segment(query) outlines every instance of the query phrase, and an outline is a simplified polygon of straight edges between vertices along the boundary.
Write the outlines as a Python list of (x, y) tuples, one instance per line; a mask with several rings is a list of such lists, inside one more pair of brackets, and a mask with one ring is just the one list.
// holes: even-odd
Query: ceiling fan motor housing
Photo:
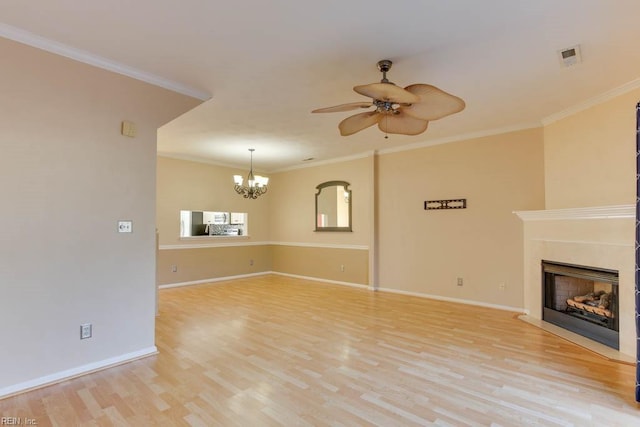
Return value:
[(387, 59), (383, 60), (378, 61), (377, 66), (379, 70), (383, 73), (383, 77), (381, 81), (381, 83), (385, 83), (394, 84), (388, 80), (386, 76), (386, 74), (390, 69), (392, 65), (392, 61)]
[(392, 61), (390, 60), (384, 59), (386, 60), (380, 60), (377, 64), (378, 68), (381, 72), (385, 72), (389, 71), (392, 65)]
[[(376, 111), (383, 114), (399, 114), (399, 108), (401, 104), (395, 102), (379, 100), (374, 100), (374, 104), (376, 107)], [(409, 105), (411, 104), (406, 104)]]

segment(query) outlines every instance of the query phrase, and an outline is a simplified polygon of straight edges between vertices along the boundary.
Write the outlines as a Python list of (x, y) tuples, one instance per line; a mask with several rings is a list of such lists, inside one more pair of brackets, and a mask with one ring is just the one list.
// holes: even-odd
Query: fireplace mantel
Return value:
[(522, 221), (564, 220), (602, 219), (635, 218), (635, 205), (630, 204), (628, 205), (619, 205), (575, 208), (557, 209), (526, 211), (516, 211), (514, 212)]
[(524, 260), (524, 308), (529, 317), (536, 321), (542, 321), (542, 260), (577, 265), (585, 265), (618, 271), (620, 279), (619, 289), (620, 353), (634, 358), (636, 354), (635, 307), (635, 245), (635, 205), (617, 205), (513, 212), (522, 220), (523, 228)]

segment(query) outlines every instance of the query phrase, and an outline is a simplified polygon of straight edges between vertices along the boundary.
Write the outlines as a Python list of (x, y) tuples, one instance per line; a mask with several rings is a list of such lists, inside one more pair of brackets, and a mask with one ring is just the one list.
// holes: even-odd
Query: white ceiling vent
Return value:
[(577, 45), (564, 49), (558, 51), (558, 55), (562, 66), (564, 67), (568, 67), (582, 62), (581, 56), (580, 45)]

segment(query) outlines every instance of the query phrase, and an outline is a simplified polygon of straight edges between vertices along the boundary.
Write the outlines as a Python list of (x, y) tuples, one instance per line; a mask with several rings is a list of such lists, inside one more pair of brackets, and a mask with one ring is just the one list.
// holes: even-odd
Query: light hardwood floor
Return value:
[(359, 426), (363, 425), (516, 426), (640, 426), (640, 407), (633, 401), (635, 366), (609, 360), (517, 319), (514, 313), (276, 276), (265, 276), (213, 284), (161, 290), (160, 315), (157, 320), (157, 345), (161, 354), (0, 401), (0, 416), (36, 420), (39, 426), (110, 425), (151, 426), (155, 425), (234, 426)]

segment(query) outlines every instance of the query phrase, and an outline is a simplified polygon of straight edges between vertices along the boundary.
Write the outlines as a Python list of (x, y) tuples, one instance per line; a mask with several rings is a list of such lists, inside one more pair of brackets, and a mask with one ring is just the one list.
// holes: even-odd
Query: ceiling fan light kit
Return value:
[(377, 124), (379, 129), (387, 134), (417, 135), (426, 131), (429, 121), (436, 120), (461, 111), (465, 108), (465, 102), (460, 98), (450, 94), (434, 86), (426, 84), (414, 84), (402, 88), (389, 81), (386, 75), (392, 65), (392, 60), (380, 60), (377, 65), (383, 76), (380, 83), (354, 86), (354, 91), (362, 95), (372, 98), (372, 102), (355, 102), (313, 110), (312, 113), (342, 112), (374, 107), (374, 110), (356, 114), (341, 121), (338, 127), (341, 135), (346, 136), (354, 134), (373, 125)]

